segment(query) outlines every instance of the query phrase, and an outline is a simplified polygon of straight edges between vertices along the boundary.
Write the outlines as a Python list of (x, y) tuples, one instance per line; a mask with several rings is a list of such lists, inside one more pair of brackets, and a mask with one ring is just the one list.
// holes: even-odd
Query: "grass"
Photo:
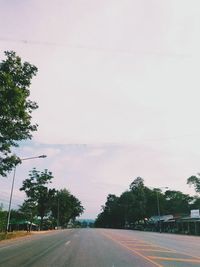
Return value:
[(12, 239), (20, 237), (22, 237), (30, 235), (31, 234), (25, 231), (14, 231), (12, 232), (7, 232), (9, 233), (1, 232), (0, 235), (0, 241), (5, 240)]

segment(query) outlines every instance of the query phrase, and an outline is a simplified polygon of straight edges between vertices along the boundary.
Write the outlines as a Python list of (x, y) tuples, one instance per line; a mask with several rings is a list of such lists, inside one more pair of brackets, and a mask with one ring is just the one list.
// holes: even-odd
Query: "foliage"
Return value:
[(80, 216), (83, 212), (84, 208), (82, 207), (81, 202), (66, 189), (62, 189), (58, 191), (56, 191), (56, 193), (52, 199), (51, 204), (51, 210), (52, 218), (54, 222), (54, 226), (58, 225), (63, 227), (67, 226), (70, 220), (74, 221), (76, 217)]
[(27, 198), (19, 209), (24, 214), (24, 218), (32, 222), (34, 218), (40, 217), (40, 228), (42, 229), (53, 228), (57, 226), (67, 227), (69, 221), (74, 221), (76, 217), (80, 216), (84, 209), (79, 200), (74, 196), (66, 189), (57, 190), (54, 188), (49, 188), (48, 186), (52, 181), (53, 177), (52, 173), (47, 170), (41, 172), (34, 169), (29, 173), (29, 178), (25, 179), (21, 188), (19, 189), (26, 193)]
[(118, 207), (118, 202), (119, 198), (116, 196), (112, 194), (109, 194), (106, 201), (105, 206), (102, 207), (102, 213), (100, 213), (97, 219), (96, 224), (97, 226), (103, 224), (105, 227), (110, 228), (115, 228), (116, 226), (120, 227), (120, 221), (118, 215), (119, 215), (118, 211), (119, 205)]
[(37, 216), (37, 206), (36, 206), (34, 201), (31, 199), (25, 199), (23, 203), (19, 208), (19, 210), (23, 215), (23, 219), (24, 219), (31, 222), (32, 223), (34, 218)]
[(6, 59), (0, 63), (0, 133), (0, 176), (6, 176), (6, 173), (12, 169), (16, 164), (20, 162), (19, 158), (12, 154), (11, 147), (18, 146), (18, 142), (22, 140), (29, 139), (32, 137), (31, 133), (37, 130), (37, 125), (31, 125), (31, 114), (33, 110), (37, 109), (37, 104), (29, 99), (30, 92), (29, 89), (33, 76), (35, 76), (37, 72), (37, 68), (33, 65), (27, 62), (22, 63), (21, 58), (17, 56), (15, 52), (11, 51), (12, 52), (5, 52)]
[(4, 211), (2, 207), (0, 207), (0, 232), (1, 232), (5, 231), (6, 227), (7, 217), (7, 211)]
[(38, 171), (34, 168), (29, 174), (29, 178), (25, 179), (22, 186), (20, 190), (25, 192), (27, 196), (27, 200), (23, 203), (22, 209), (24, 208), (26, 211), (26, 208), (29, 209), (34, 212), (35, 209), (36, 214), (41, 217), (41, 227), (42, 229), (43, 220), (44, 216), (49, 212), (50, 208), (50, 204), (53, 197), (55, 193), (55, 189), (50, 189), (46, 186), (50, 183), (51, 183), (52, 177), (53, 179), (52, 173), (45, 169), (43, 172)]
[(78, 217), (83, 213), (84, 209), (82, 205), (81, 206), (81, 202), (75, 197), (76, 196), (70, 195), (70, 210), (71, 216), (70, 216), (71, 218), (70, 219), (74, 222), (76, 217)]
[(165, 196), (165, 212), (169, 214), (177, 214), (175, 213), (187, 214), (190, 212), (191, 204), (194, 198), (190, 196), (179, 191), (167, 190), (165, 193), (164, 198)]
[(122, 193), (120, 197), (113, 195), (109, 194), (106, 201), (105, 206), (102, 207), (102, 211), (97, 217), (95, 223), (95, 227), (129, 228), (133, 228), (141, 224), (145, 225), (147, 220), (152, 216), (158, 216), (158, 204), (159, 208), (160, 214), (171, 214), (175, 215), (180, 214), (189, 214), (191, 208), (198, 206), (199, 202), (199, 198), (192, 197), (179, 191), (168, 190), (164, 193), (159, 189), (156, 188), (152, 189), (149, 188), (144, 185), (144, 181), (141, 177), (137, 177), (130, 185), (129, 190)]
[(21, 237), (28, 236), (29, 234), (28, 232), (16, 231), (12, 232), (7, 232), (9, 233), (4, 232), (0, 233), (0, 241), (3, 240), (12, 239)]
[(196, 192), (199, 193), (200, 193), (200, 174), (197, 175), (199, 176), (192, 176), (187, 179), (187, 184), (195, 186), (194, 187)]

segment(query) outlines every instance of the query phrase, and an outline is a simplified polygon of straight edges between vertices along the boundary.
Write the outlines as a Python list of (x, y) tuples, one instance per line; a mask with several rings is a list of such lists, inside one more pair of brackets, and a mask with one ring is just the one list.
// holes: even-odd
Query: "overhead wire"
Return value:
[(55, 46), (66, 47), (74, 49), (78, 49), (97, 50), (107, 52), (118, 53), (122, 53), (136, 55), (140, 54), (147, 55), (157, 56), (170, 57), (182, 57), (180, 58), (190, 57), (191, 55), (182, 54), (174, 53), (166, 53), (164, 54), (158, 51), (144, 51), (128, 49), (112, 48), (105, 47), (101, 47), (86, 45), (71, 44), (67, 43), (46, 41), (30, 40), (24, 39), (17, 39), (5, 37), (0, 37), (0, 41), (5, 42), (10, 42), (21, 43), (27, 45), (34, 45), (51, 46)]

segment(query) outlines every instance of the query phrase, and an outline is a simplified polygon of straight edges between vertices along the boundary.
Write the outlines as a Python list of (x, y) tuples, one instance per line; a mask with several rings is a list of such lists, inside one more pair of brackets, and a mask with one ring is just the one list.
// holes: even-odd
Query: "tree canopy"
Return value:
[(43, 172), (38, 171), (34, 168), (29, 174), (29, 178), (25, 179), (22, 186), (20, 190), (25, 192), (27, 196), (26, 207), (28, 203), (30, 204), (36, 208), (37, 215), (40, 216), (41, 220), (41, 225), (42, 227), (44, 217), (48, 212), (50, 208), (50, 204), (51, 200), (52, 199), (55, 192), (55, 189), (49, 189), (47, 185), (52, 182), (51, 181), (53, 177), (52, 173), (45, 169)]
[(56, 192), (50, 206), (52, 218), (53, 218), (56, 225), (66, 227), (71, 219), (73, 222), (77, 216), (78, 217), (82, 214), (84, 209), (79, 200), (74, 196), (65, 188), (64, 189), (58, 190)]
[(12, 169), (20, 160), (12, 152), (12, 147), (18, 146), (18, 142), (22, 140), (30, 139), (32, 136), (32, 132), (37, 131), (37, 125), (31, 123), (31, 117), (32, 111), (38, 108), (37, 104), (29, 99), (30, 92), (29, 87), (30, 87), (32, 78), (36, 75), (37, 71), (36, 67), (27, 62), (23, 63), (20, 57), (16, 55), (16, 53), (12, 51), (5, 52), (6, 59), (0, 62), (0, 131), (0, 176), (6, 176), (6, 173)]
[[(120, 228), (133, 227), (141, 222), (146, 223), (146, 220), (152, 216), (158, 216), (158, 200), (159, 202), (159, 211), (160, 215), (170, 215), (168, 214), (177, 215), (177, 214), (182, 215), (189, 214), (191, 209), (197, 207), (199, 203), (200, 199), (197, 197), (193, 197), (183, 193), (181, 191), (167, 190), (164, 194), (159, 188), (154, 188), (152, 189), (145, 186), (144, 181), (141, 177), (137, 177), (130, 185), (128, 190), (122, 193), (119, 197), (115, 195), (109, 194), (106, 201), (105, 206), (102, 207), (102, 211), (97, 217), (95, 224), (96, 228), (97, 227)], [(198, 185), (199, 180), (193, 179), (192, 184)]]
[(19, 210), (24, 213), (26, 217), (31, 219), (39, 217), (40, 219), (40, 228), (43, 229), (44, 218), (48, 218), (51, 223), (51, 227), (59, 226), (66, 227), (70, 220), (74, 221), (76, 217), (80, 216), (83, 212), (84, 209), (79, 200), (69, 192), (66, 188), (58, 190), (54, 188), (49, 188), (49, 185), (52, 181), (53, 177), (52, 173), (47, 170), (40, 172), (34, 168), (29, 174), (29, 178), (25, 179), (22, 186), (20, 190), (25, 192), (27, 197), (24, 201)]

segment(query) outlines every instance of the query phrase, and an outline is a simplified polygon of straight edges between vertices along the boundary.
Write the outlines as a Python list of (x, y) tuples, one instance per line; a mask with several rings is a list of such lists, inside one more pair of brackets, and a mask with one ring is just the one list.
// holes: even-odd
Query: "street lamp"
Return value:
[[(13, 176), (11, 189), (10, 196), (9, 204), (8, 213), (7, 223), (6, 232), (8, 232), (9, 228), (10, 220), (11, 208), (12, 198), (14, 185), (16, 172), (16, 166), (15, 164)], [(41, 156), (29, 157), (25, 158), (21, 158), (20, 161), (21, 161), (32, 159), (41, 158), (45, 158), (48, 156), (44, 155), (39, 155)]]
[(160, 190), (164, 189), (168, 189), (168, 187), (161, 187), (157, 188), (154, 189), (156, 189), (155, 192), (156, 190), (157, 202), (157, 209), (158, 213), (159, 227), (159, 231), (161, 234), (161, 223), (160, 216), (161, 218), (160, 213), (160, 206), (158, 193), (159, 191), (157, 190), (161, 189)]

